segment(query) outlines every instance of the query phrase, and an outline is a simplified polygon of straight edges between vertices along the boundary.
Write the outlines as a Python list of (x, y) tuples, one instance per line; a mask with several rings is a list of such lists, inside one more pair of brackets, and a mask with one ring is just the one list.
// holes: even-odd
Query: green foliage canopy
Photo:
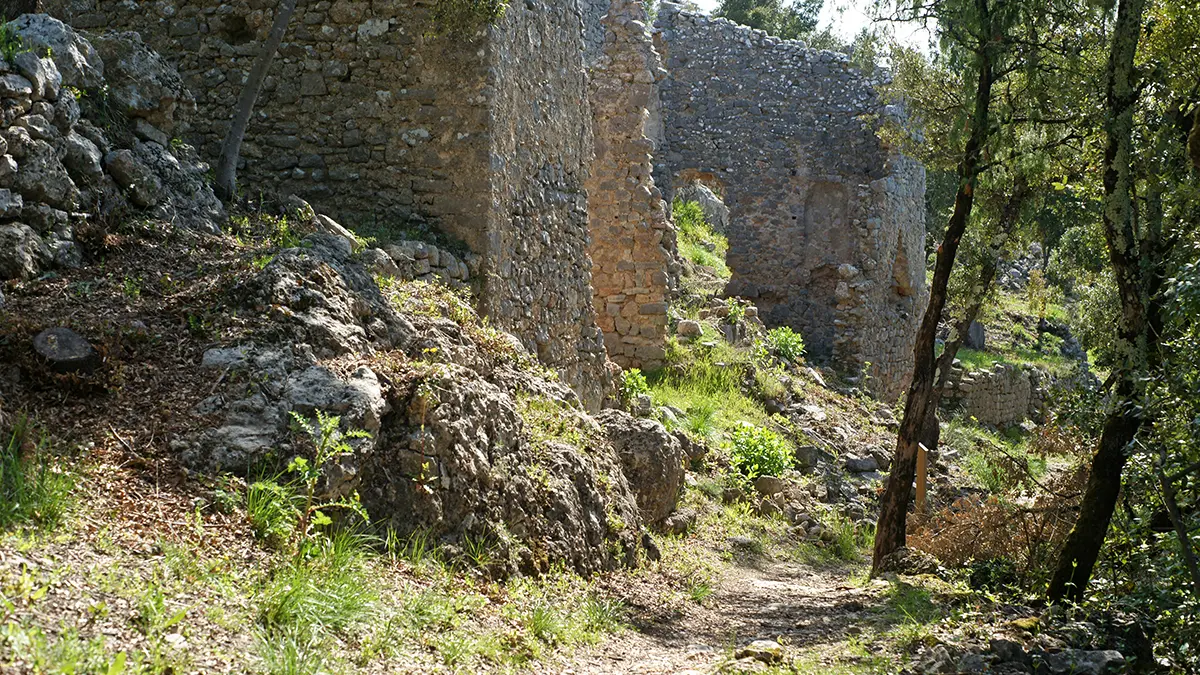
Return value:
[(727, 18), (738, 23), (752, 27), (786, 39), (795, 39), (809, 36), (816, 28), (819, 15), (825, 0), (793, 0), (785, 5), (784, 0), (721, 0), (715, 16)]

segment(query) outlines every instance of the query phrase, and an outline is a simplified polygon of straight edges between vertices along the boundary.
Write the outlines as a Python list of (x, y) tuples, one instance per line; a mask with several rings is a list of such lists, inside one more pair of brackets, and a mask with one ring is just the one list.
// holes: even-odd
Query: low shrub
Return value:
[(765, 475), (779, 476), (792, 465), (791, 449), (785, 439), (769, 429), (748, 424), (741, 424), (731, 432), (731, 458), (734, 469), (747, 478), (752, 479)]
[(650, 394), (650, 388), (647, 379), (640, 369), (634, 368), (623, 371), (619, 385), (619, 394), (622, 402), (627, 405), (634, 401), (640, 396)]
[(803, 359), (805, 351), (805, 344), (802, 336), (789, 327), (785, 326), (769, 330), (766, 337), (767, 343), (774, 355), (784, 361), (792, 363), (800, 363)]

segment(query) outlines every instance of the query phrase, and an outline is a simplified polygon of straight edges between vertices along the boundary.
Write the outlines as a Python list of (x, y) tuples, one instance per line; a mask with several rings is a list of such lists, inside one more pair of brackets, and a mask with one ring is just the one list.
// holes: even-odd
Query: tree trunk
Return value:
[(940, 424), (938, 418), (938, 411), (945, 389), (948, 384), (953, 364), (971, 326), (977, 319), (987, 298), (998, 270), (1001, 249), (1019, 221), (1021, 209), (1029, 193), (1028, 183), (1023, 175), (1018, 175), (1013, 189), (999, 216), (999, 238), (988, 252), (974, 287), (980, 289), (979, 293), (971, 302), (963, 316), (958, 320), (951, 331), (952, 339), (945, 344), (942, 355), (938, 357), (935, 366), (935, 383), (926, 411), (919, 442), (929, 449), (936, 449), (940, 438)]
[(1138, 95), (1134, 59), (1138, 46), (1145, 0), (1120, 0), (1109, 59), (1105, 126), (1107, 138), (1103, 183), (1105, 190), (1103, 222), (1109, 255), (1121, 298), (1122, 314), (1119, 324), (1118, 341), (1122, 359), (1115, 372), (1118, 378), (1112, 410), (1108, 413), (1080, 507), (1080, 514), (1066, 541), (1047, 592), (1051, 602), (1082, 599), (1104, 541), (1120, 491), (1127, 446), (1134, 440), (1144, 420), (1138, 400), (1138, 376), (1147, 368), (1146, 289), (1142, 267), (1156, 253), (1144, 245), (1139, 253), (1134, 225), (1132, 146), (1133, 117)]
[[(872, 574), (880, 573), (883, 559), (906, 544), (906, 520), (916, 468), (917, 452), (934, 386), (934, 348), (937, 330), (946, 301), (948, 283), (960, 243), (969, 221), (983, 148), (990, 132), (989, 113), (993, 80), (993, 44), (981, 44), (977, 52), (978, 78), (970, 133), (959, 168), (960, 184), (944, 238), (937, 252), (929, 303), (918, 331), (914, 349), (914, 367), (898, 437), (896, 454), (881, 501), (873, 557)], [(991, 22), (987, 0), (977, 0), (981, 23), (991, 35)]]
[(231, 123), (223, 144), (216, 171), (214, 190), (220, 199), (227, 202), (237, 194), (237, 166), (240, 156), (240, 151), (253, 109), (261, 90), (272, 62), (296, 8), (297, 0), (282, 0), (276, 12), (275, 18), (266, 42), (254, 63), (240, 95)]
[(1176, 481), (1166, 474), (1164, 468), (1167, 461), (1167, 454), (1165, 448), (1160, 448), (1160, 456), (1155, 468), (1159, 479), (1164, 504), (1180, 545), (1181, 553), (1192, 580), (1193, 592), (1200, 598), (1200, 564), (1192, 547), (1187, 526), (1179, 509), (1176, 499), (1177, 489), (1175, 485)]

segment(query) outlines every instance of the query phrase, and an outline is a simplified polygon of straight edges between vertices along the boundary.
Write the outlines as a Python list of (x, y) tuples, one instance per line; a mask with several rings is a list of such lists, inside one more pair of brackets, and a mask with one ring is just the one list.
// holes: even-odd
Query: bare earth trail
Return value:
[(627, 599), (633, 610), (635, 627), (578, 654), (568, 666), (559, 671), (565, 675), (606, 674), (653, 675), (714, 672), (730, 661), (732, 649), (758, 639), (780, 640), (790, 653), (839, 642), (857, 633), (856, 625), (864, 618), (868, 606), (878, 597), (878, 591), (852, 585), (849, 578), (855, 567), (824, 569), (788, 562), (763, 562), (756, 567), (743, 562), (732, 565), (703, 605), (686, 600), (677, 607), (653, 607), (637, 601), (637, 589), (631, 589), (633, 597)]

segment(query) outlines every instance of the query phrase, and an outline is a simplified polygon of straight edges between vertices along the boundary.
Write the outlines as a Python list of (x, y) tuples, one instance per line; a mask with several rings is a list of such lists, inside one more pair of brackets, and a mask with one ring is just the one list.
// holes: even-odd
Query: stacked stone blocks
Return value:
[(1021, 423), (1026, 420), (1040, 421), (1044, 416), (1046, 392), (1048, 381), (1047, 375), (1036, 369), (998, 363), (990, 368), (966, 372), (959, 365), (954, 368), (943, 399), (947, 407), (982, 423), (1001, 428)]
[(604, 29), (602, 43), (588, 45), (595, 155), (587, 185), (595, 304), (609, 357), (623, 367), (655, 368), (662, 365), (667, 328), (668, 300), (678, 268), (674, 255), (676, 234), (667, 216), (666, 206), (652, 176), (654, 144), (647, 136), (646, 126), (658, 82), (665, 74), (650, 39), (643, 5), (637, 0), (614, 0), (606, 7), (593, 5), (593, 12), (604, 11), (599, 23)]

